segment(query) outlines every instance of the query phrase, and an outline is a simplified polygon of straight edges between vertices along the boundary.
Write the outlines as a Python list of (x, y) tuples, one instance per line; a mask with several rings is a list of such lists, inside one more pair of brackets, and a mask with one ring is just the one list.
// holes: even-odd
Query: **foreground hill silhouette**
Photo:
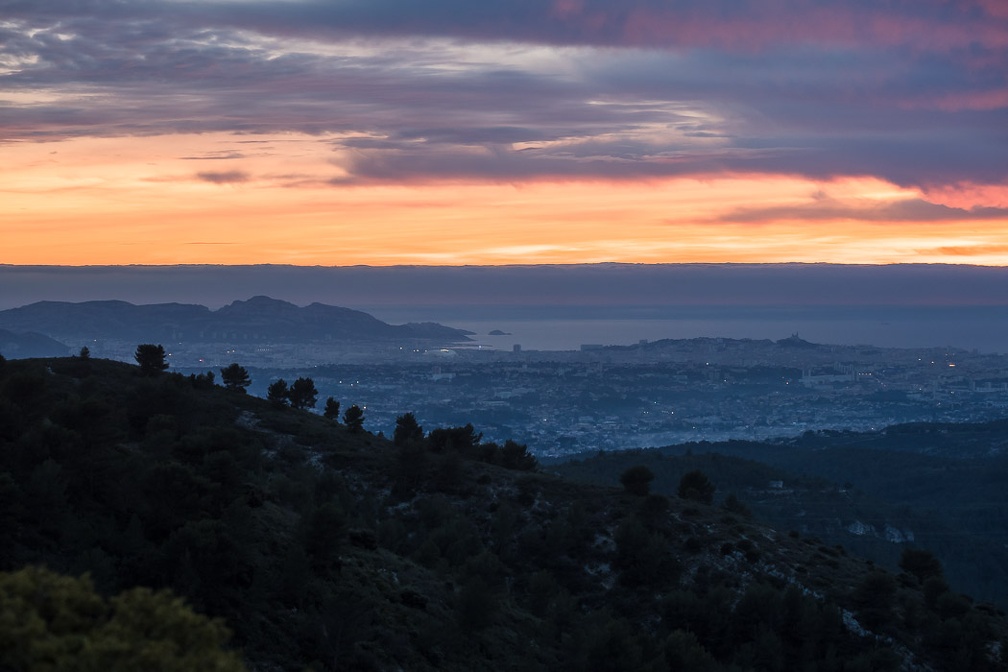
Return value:
[(404, 420), (393, 442), (313, 414), (213, 386), (208, 378), (167, 373), (143, 376), (136, 366), (88, 358), (0, 361), (0, 571), (11, 572), (33, 564), (73, 577), (88, 572), (97, 590), (110, 596), (137, 586), (172, 590), (203, 614), (224, 619), (249, 669), (480, 670), (795, 670), (1004, 669), (1004, 616), (949, 591), (933, 562), (909, 563), (901, 575), (889, 574), (813, 539), (783, 534), (749, 521), (744, 515), (689, 499), (648, 495), (646, 477), (623, 489), (577, 484), (537, 470), (522, 446), (485, 444), (471, 426), (425, 432)]

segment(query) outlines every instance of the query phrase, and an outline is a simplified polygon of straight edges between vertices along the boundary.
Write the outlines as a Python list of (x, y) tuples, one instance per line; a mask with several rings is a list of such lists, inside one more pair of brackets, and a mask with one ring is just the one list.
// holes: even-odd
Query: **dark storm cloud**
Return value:
[(729, 172), (759, 172), (823, 177), (873, 175), (907, 186), (1003, 182), (1008, 179), (1008, 14), (996, 0), (968, 2), (721, 2), (638, 0), (512, 0), (495, 2), (388, 0), (289, 0), (120, 3), (109, 0), (36, 0), (0, 3), (0, 140), (206, 132), (351, 134), (334, 145), (349, 176), (339, 181), (454, 179), (521, 180), (547, 176), (612, 178)]

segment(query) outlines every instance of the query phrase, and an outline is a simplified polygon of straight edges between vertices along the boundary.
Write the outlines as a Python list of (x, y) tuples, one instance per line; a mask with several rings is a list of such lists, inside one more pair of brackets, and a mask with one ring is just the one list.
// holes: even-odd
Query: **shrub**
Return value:
[(643, 497), (649, 495), (650, 484), (654, 479), (654, 474), (650, 469), (643, 465), (637, 465), (627, 469), (620, 477), (620, 481), (627, 492), (634, 495)]
[(716, 489), (714, 485), (702, 471), (696, 470), (687, 473), (681, 478), (677, 493), (680, 498), (688, 500), (701, 502), (709, 504), (713, 501), (713, 495)]

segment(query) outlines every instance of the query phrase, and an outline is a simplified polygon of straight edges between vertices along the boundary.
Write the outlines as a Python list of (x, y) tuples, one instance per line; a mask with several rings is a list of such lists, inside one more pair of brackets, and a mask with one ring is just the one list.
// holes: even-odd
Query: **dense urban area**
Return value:
[(824, 430), (870, 431), (905, 422), (974, 422), (1002, 418), (1008, 405), (1008, 356), (955, 348), (891, 348), (811, 343), (796, 333), (773, 340), (706, 338), (646, 341), (621, 346), (583, 345), (577, 350), (530, 350), (518, 345), (486, 348), (484, 336), (508, 343), (505, 331), (480, 334), (431, 323), (390, 325), (360, 311), (319, 304), (304, 307), (260, 296), (212, 311), (203, 306), (171, 304), (141, 306), (115, 301), (78, 303), (42, 302), (0, 313), (0, 350), (13, 357), (68, 355), (86, 346), (94, 357), (132, 362), (137, 343), (163, 343), (170, 369), (189, 375), (216, 373), (234, 362), (249, 370), (249, 392), (265, 398), (269, 386), (280, 379), (312, 378), (319, 394), (318, 413), (327, 398), (363, 408), (366, 429), (390, 434), (399, 415), (411, 411), (426, 428), (471, 424), (490, 441), (519, 440), (541, 458), (605, 450), (731, 439), (762, 440)]
[[(492, 351), (469, 348), (390, 348), (370, 362), (328, 362), (324, 351), (297, 354), (316, 363), (298, 366), (290, 351), (277, 360), (261, 347), (258, 353), (235, 351), (219, 354), (212, 365), (226, 365), (231, 359), (248, 364), (253, 380), (250, 392), (264, 397), (268, 385), (279, 377), (312, 376), (322, 399), (328, 397), (365, 408), (365, 425), (373, 431), (390, 432), (398, 415), (409, 410), (427, 427), (472, 423), (490, 440), (518, 439), (540, 456), (556, 456), (578, 452), (652, 446), (701, 440), (758, 439), (796, 435), (811, 430), (870, 430), (912, 421), (966, 422), (1002, 418), (1008, 405), (1008, 356), (953, 349), (893, 349), (864, 346), (814, 345), (795, 335), (776, 342), (706, 338), (607, 347), (585, 346), (579, 351)], [(199, 372), (199, 367), (180, 367), (182, 372)]]

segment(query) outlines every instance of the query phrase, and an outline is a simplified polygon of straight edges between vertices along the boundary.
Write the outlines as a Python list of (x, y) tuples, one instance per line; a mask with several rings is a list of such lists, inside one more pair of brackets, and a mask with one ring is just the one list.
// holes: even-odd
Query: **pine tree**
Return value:
[(325, 402), (324, 417), (334, 422), (339, 422), (340, 402), (329, 396)]
[(221, 378), (226, 389), (237, 392), (245, 393), (247, 388), (251, 383), (248, 371), (237, 363), (233, 363), (228, 366), (221, 369)]
[(162, 345), (158, 344), (141, 344), (137, 346), (134, 357), (140, 367), (141, 372), (145, 375), (155, 375), (167, 369), (169, 365), (165, 362), (166, 354)]
[(287, 395), (290, 402), (291, 406), (297, 409), (314, 408), (317, 402), (317, 392), (312, 378), (300, 377), (290, 385)]
[(360, 432), (363, 428), (363, 421), (364, 417), (362, 409), (355, 404), (349, 407), (345, 412), (343, 418), (344, 423), (351, 432)]

